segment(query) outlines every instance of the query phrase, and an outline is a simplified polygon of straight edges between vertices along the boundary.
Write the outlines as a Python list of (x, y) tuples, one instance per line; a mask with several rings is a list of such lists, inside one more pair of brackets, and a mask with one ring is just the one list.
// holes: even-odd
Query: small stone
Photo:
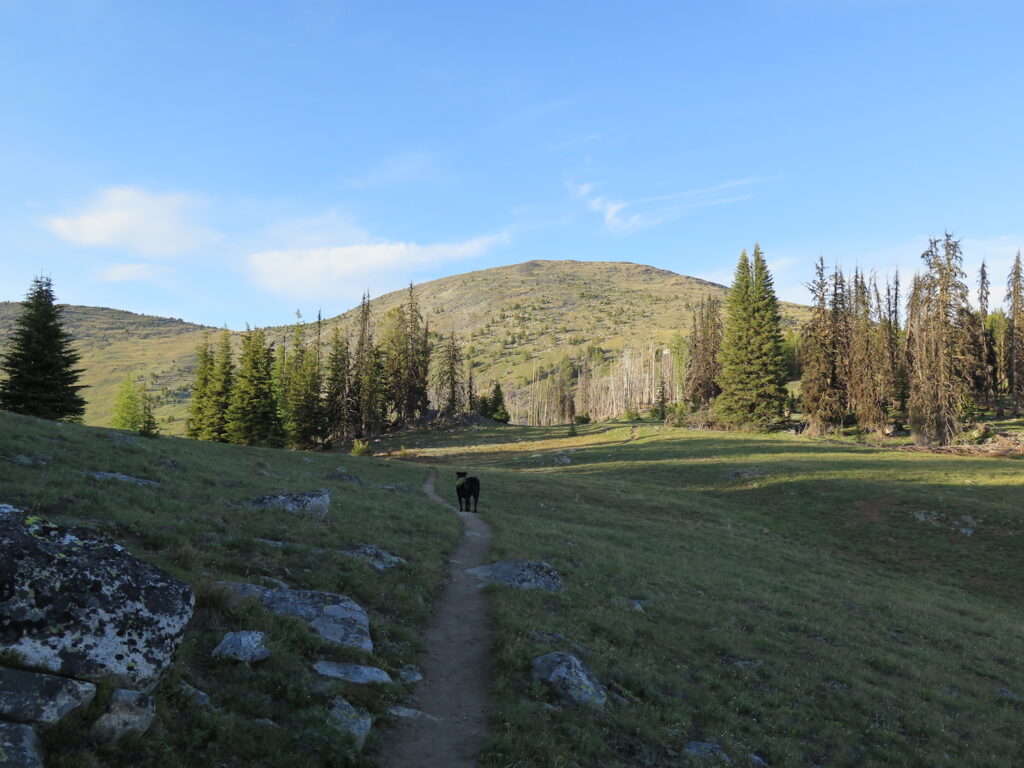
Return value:
[(284, 542), (279, 541), (260, 538), (255, 538), (254, 541), (273, 548), (279, 549), (284, 547)]
[(720, 745), (709, 742), (700, 742), (694, 741), (687, 744), (684, 748), (684, 752), (693, 756), (708, 760), (715, 760), (724, 764), (731, 764), (731, 760), (721, 747)]
[(216, 658), (228, 658), (249, 664), (264, 660), (270, 656), (270, 650), (263, 645), (264, 633), (256, 631), (227, 632), (212, 654)]
[(96, 692), (95, 684), (37, 672), (0, 668), (0, 719), (30, 724), (50, 724), (55, 723), (72, 711), (91, 702)]
[(6, 457), (6, 461), (19, 466), (28, 467), (34, 466), (35, 462), (27, 456), (21, 454), (17, 454), (12, 456)]
[(0, 766), (7, 768), (44, 768), (44, 763), (36, 732), (31, 726), (0, 721)]
[(405, 665), (398, 671), (398, 675), (401, 680), (406, 683), (413, 684), (417, 683), (423, 680), (423, 674), (418, 668), (412, 665)]
[(407, 562), (405, 559), (375, 545), (369, 544), (349, 544), (342, 547), (339, 552), (346, 556), (362, 560), (377, 572), (381, 572)]
[(95, 480), (101, 481), (114, 480), (120, 482), (142, 486), (158, 486), (161, 484), (157, 481), (135, 477), (121, 473), (115, 472), (92, 471), (87, 473), (87, 476)]
[(558, 455), (553, 458), (553, 463), (561, 465), (569, 465), (573, 462), (570, 457), (566, 455)]
[(325, 479), (342, 482), (346, 482), (362, 486), (363, 482), (358, 476), (351, 474), (343, 467), (338, 467), (335, 472), (325, 476)]
[(195, 706), (204, 709), (214, 710), (212, 702), (208, 694), (202, 690), (198, 689), (182, 680), (179, 685), (179, 689), (184, 696)]
[(328, 711), (329, 720), (339, 729), (353, 735), (357, 749), (361, 750), (372, 727), (373, 719), (367, 711), (353, 707), (348, 701), (341, 697), (336, 697), (332, 701)]
[(560, 591), (564, 588), (560, 576), (555, 568), (546, 562), (538, 561), (517, 560), (513, 561), (501, 561), (470, 569), (466, 571), (488, 583), (497, 583), (518, 589), (526, 589), (539, 588), (551, 591)]
[(270, 719), (266, 718), (253, 719), (253, 723), (262, 727), (276, 728), (280, 727), (276, 722)]
[(1021, 701), (1020, 697), (1010, 689), (1005, 687), (997, 689), (997, 694), (1001, 697), (1013, 701)]
[(153, 697), (138, 691), (123, 689), (116, 689), (111, 696), (105, 712), (93, 725), (91, 731), (94, 737), (103, 741), (116, 741), (131, 731), (141, 734), (146, 732), (155, 720), (156, 714), (156, 705)]
[(261, 497), (251, 501), (250, 506), (257, 508), (272, 508), (277, 507), (293, 514), (301, 514), (319, 520), (325, 520), (329, 512), (331, 501), (330, 490), (320, 489), (314, 491), (295, 493), (276, 494)]
[(400, 719), (423, 720), (434, 722), (439, 722), (438, 718), (416, 709), (402, 706), (391, 706), (387, 711), (389, 715)]
[(769, 768), (768, 763), (761, 757), (754, 753), (749, 753), (747, 757), (752, 766), (754, 766), (757, 768)]
[(260, 576), (261, 580), (270, 587), (278, 589), (290, 589), (289, 585), (283, 581), (274, 577), (268, 576)]
[(322, 676), (338, 679), (357, 684), (388, 684), (394, 682), (389, 674), (384, 670), (374, 667), (321, 660), (314, 664), (315, 671)]
[(839, 681), (833, 680), (827, 682), (828, 686), (836, 690), (848, 690), (849, 686), (846, 684)]
[(556, 651), (535, 658), (532, 663), (531, 678), (533, 682), (542, 682), (550, 686), (563, 701), (572, 704), (601, 710), (606, 702), (606, 692), (590, 671), (577, 656), (564, 652)]
[(732, 470), (725, 474), (727, 479), (751, 479), (766, 476), (762, 470), (758, 468), (742, 468), (738, 469)]

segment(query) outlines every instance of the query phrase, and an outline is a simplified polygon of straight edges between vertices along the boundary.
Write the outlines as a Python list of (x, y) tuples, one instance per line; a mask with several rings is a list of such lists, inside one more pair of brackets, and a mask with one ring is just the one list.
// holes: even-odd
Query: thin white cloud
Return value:
[(589, 209), (601, 215), (605, 226), (610, 232), (625, 233), (648, 228), (677, 219), (698, 208), (728, 204), (750, 199), (752, 194), (726, 194), (730, 190), (765, 181), (765, 179), (745, 178), (730, 181), (710, 187), (636, 199), (631, 201), (613, 199), (604, 195), (594, 194), (598, 186), (591, 182), (577, 183), (569, 180), (566, 184), (574, 196), (584, 201)]
[(103, 282), (152, 282), (165, 277), (174, 270), (172, 268), (145, 263), (112, 264), (96, 274), (96, 280)]
[(176, 193), (162, 194), (135, 187), (113, 187), (102, 190), (82, 209), (69, 215), (51, 217), (46, 222), (49, 229), (63, 240), (83, 246), (116, 248), (146, 256), (168, 256), (191, 250), (216, 239), (216, 234), (196, 221), (197, 199), (189, 195)]
[(473, 258), (510, 242), (509, 235), (503, 233), (457, 242), (425, 245), (409, 242), (387, 241), (318, 248), (297, 248), (259, 252), (248, 256), (248, 266), (255, 281), (269, 290), (292, 297), (311, 298), (356, 294), (369, 286), (378, 292), (405, 284), (414, 269), (427, 265)]
[(354, 188), (364, 188), (379, 187), (420, 182), (439, 182), (447, 179), (446, 174), (442, 171), (440, 161), (436, 155), (426, 152), (403, 152), (384, 159), (364, 175), (346, 180), (347, 186)]

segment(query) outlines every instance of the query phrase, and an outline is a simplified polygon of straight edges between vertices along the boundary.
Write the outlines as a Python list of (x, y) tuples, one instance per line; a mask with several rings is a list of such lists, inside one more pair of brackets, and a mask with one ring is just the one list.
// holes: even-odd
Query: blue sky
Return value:
[(747, 2), (393, 2), (263, 1), (0, 0), (0, 299), (20, 299), (34, 274), (50, 274), (62, 301), (115, 307), (232, 327), (288, 322), (296, 311), (332, 315), (351, 307), (365, 288), (375, 294), (444, 275), (533, 259), (625, 260), (728, 283), (739, 250), (761, 241), (783, 298), (802, 301), (815, 258), (880, 272), (913, 269), (928, 237), (950, 229), (962, 238), (969, 268), (986, 258), (999, 285), (1014, 251), (1024, 245), (1024, 4), (941, 0), (763, 0)]

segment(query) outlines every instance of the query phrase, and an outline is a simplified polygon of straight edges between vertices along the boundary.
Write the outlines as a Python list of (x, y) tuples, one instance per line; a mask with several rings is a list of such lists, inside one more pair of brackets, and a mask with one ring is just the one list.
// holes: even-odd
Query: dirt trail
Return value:
[(425, 635), (424, 680), (416, 686), (414, 700), (409, 705), (439, 719), (434, 721), (421, 718), (400, 723), (384, 734), (385, 745), (379, 758), (385, 768), (468, 768), (477, 766), (477, 756), (487, 734), (489, 705), (489, 660), (490, 634), (487, 622), (485, 598), (480, 583), (463, 571), (487, 562), (491, 536), (490, 527), (475, 514), (459, 512), (436, 493), (434, 486), (437, 473), (432, 468), (422, 488), (428, 497), (459, 515), (465, 527), (451, 559), (451, 578), (437, 602)]

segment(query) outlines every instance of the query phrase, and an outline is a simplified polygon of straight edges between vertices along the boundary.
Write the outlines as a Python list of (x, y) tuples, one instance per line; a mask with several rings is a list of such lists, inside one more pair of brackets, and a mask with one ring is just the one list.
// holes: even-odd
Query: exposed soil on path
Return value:
[(422, 666), (424, 680), (417, 685), (411, 706), (438, 719), (434, 721), (423, 718), (402, 722), (384, 734), (385, 745), (381, 751), (380, 763), (387, 768), (469, 768), (478, 765), (477, 756), (488, 732), (490, 633), (486, 615), (486, 604), (481, 582), (465, 573), (465, 569), (487, 564), (491, 535), (490, 527), (474, 513), (459, 512), (439, 496), (434, 489), (436, 470), (431, 469), (422, 489), (429, 497), (461, 517), (464, 529), (451, 559), (451, 579), (440, 595), (425, 634), (425, 654)]

